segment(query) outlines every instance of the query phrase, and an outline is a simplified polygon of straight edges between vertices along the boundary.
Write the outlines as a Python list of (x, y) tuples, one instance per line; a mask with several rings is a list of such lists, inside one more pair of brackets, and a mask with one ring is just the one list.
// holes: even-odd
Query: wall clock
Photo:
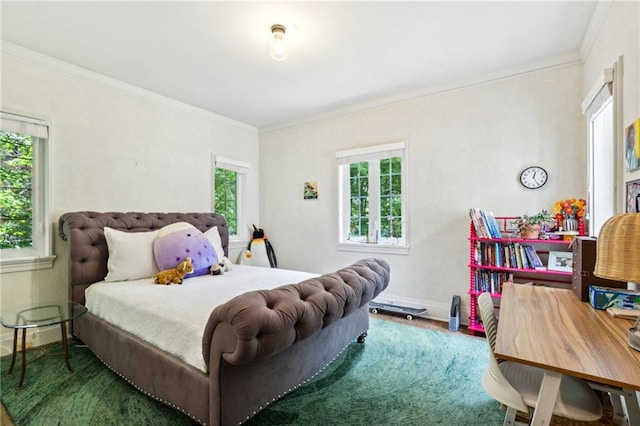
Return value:
[(520, 181), (522, 185), (526, 188), (531, 189), (537, 189), (541, 187), (546, 183), (548, 179), (548, 175), (545, 169), (539, 166), (531, 166), (526, 168), (521, 172), (520, 177)]

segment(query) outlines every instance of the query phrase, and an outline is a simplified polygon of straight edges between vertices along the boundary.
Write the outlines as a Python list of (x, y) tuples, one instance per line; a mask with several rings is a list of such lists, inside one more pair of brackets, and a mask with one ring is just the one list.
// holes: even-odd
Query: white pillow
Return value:
[(104, 231), (109, 253), (108, 264), (108, 273), (104, 281), (120, 281), (133, 280), (151, 277), (160, 271), (155, 262), (153, 250), (153, 242), (156, 238), (158, 231), (140, 232), (123, 232), (105, 226)]
[(209, 240), (217, 256), (219, 263), (225, 255), (222, 245), (221, 238), (217, 226), (214, 226), (205, 232), (204, 234)]

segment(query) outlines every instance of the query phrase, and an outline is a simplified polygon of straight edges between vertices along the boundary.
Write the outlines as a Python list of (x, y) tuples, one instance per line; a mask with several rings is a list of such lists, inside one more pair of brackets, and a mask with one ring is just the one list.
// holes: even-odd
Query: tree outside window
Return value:
[(341, 249), (350, 250), (359, 244), (372, 250), (374, 245), (408, 249), (407, 232), (407, 210), (406, 167), (407, 161), (405, 141), (383, 145), (353, 149), (336, 153), (339, 166), (339, 198), (340, 202), (339, 241)]
[(222, 168), (216, 167), (215, 172), (215, 213), (225, 216), (230, 235), (237, 235), (238, 227), (238, 201), (237, 184), (238, 176), (237, 172)]
[(14, 272), (34, 270), (52, 267), (55, 258), (52, 241), (49, 192), (51, 181), (49, 163), (49, 125), (43, 120), (7, 112), (0, 110), (0, 266), (4, 272)]
[(33, 203), (32, 194), (33, 188), (34, 140), (33, 136), (3, 131), (0, 131), (1, 156), (0, 161), (0, 176), (2, 183), (0, 187), (0, 249), (17, 249), (33, 247)]

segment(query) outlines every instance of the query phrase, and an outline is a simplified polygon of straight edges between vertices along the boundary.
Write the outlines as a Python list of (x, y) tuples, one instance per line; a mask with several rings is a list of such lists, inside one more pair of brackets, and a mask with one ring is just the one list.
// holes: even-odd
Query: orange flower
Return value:
[(553, 208), (554, 217), (559, 220), (570, 218), (580, 218), (584, 217), (585, 213), (585, 208), (587, 203), (585, 199), (569, 198), (571, 199), (557, 201)]

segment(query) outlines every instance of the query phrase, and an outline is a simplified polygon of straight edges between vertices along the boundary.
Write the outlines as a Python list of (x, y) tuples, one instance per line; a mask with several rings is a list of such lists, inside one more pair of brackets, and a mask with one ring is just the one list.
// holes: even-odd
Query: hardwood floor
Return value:
[(14, 424), (5, 408), (4, 404), (1, 405), (0, 418), (0, 425), (5, 426), (14, 426)]

